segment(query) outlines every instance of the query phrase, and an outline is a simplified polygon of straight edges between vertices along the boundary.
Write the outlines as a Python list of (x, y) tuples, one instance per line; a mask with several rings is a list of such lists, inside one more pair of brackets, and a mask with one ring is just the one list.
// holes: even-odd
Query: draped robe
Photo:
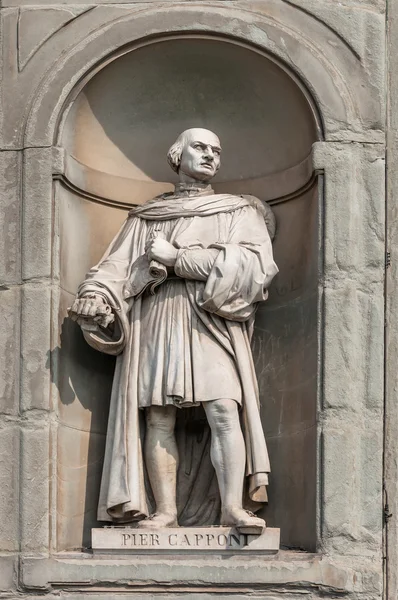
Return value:
[[(258, 390), (250, 344), (256, 308), (259, 302), (267, 299), (267, 288), (277, 271), (273, 258), (271, 242), (259, 201), (248, 197), (210, 194), (187, 197), (164, 195), (130, 211), (128, 218), (99, 263), (91, 269), (78, 291), (78, 297), (94, 292), (102, 296), (117, 316), (114, 330), (99, 328), (95, 331), (83, 331), (86, 340), (94, 349), (117, 356), (111, 399), (98, 513), (98, 520), (117, 521), (139, 520), (149, 515), (150, 509), (145, 484), (139, 409), (151, 404), (151, 394), (163, 404), (192, 405), (203, 400), (218, 399), (220, 391), (212, 398), (212, 383), (217, 377), (217, 369), (210, 375), (196, 366), (200, 350), (195, 350), (195, 335), (200, 328), (201, 358), (216, 352), (219, 366), (232, 365), (239, 388), (234, 399), (241, 404), (241, 420), (246, 446), (246, 476), (250, 501), (263, 502), (267, 500), (266, 488), (270, 467), (267, 449), (260, 419)], [(139, 285), (149, 265), (145, 263), (145, 245), (155, 232), (160, 233), (178, 249), (174, 271), (154, 296), (140, 294)], [(151, 334), (157, 337), (151, 348), (163, 346), (167, 334), (167, 352), (157, 360), (166, 361), (157, 387), (152, 385), (149, 396), (147, 390), (155, 378), (156, 364), (149, 364), (146, 346), (151, 345)], [(143, 322), (152, 309), (155, 315), (162, 309), (161, 318), (156, 320), (158, 331), (142, 331)], [(184, 312), (192, 332), (181, 326), (180, 317)], [(174, 280), (178, 286), (179, 294), (172, 294)], [(207, 397), (197, 398), (198, 388)]]

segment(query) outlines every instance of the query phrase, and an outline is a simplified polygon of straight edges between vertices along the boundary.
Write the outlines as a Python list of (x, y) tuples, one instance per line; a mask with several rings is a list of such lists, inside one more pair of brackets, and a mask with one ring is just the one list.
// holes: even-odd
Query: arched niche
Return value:
[[(90, 546), (90, 529), (95, 523), (113, 367), (113, 360), (90, 349), (83, 341), (79, 328), (64, 317), (83, 275), (99, 258), (125, 218), (127, 209), (171, 188), (176, 178), (164, 159), (169, 146), (183, 129), (194, 126), (211, 128), (219, 134), (223, 148), (223, 165), (214, 183), (216, 191), (253, 194), (272, 205), (278, 225), (274, 254), (280, 271), (272, 286), (269, 301), (259, 308), (253, 345), (261, 397), (262, 417), (273, 469), (269, 488), (270, 504), (262, 511), (269, 525), (281, 527), (283, 546), (314, 550), (316, 538), (316, 453), (318, 229), (318, 188), (311, 164), (311, 146), (319, 137), (319, 127), (311, 101), (289, 71), (254, 47), (211, 36), (187, 35), (153, 40), (109, 62), (83, 88), (70, 106), (58, 142), (64, 150), (64, 170), (55, 183), (60, 235), (61, 298), (59, 318), (61, 335), (58, 360), (59, 419), (58, 438), (57, 547), (61, 550)], [(202, 448), (207, 434), (199, 413), (197, 427), (192, 427), (192, 448)], [(214, 503), (208, 512), (211, 521), (217, 511), (217, 492), (214, 479), (204, 491), (204, 500)], [(180, 472), (189, 485), (191, 452), (186, 451)]]

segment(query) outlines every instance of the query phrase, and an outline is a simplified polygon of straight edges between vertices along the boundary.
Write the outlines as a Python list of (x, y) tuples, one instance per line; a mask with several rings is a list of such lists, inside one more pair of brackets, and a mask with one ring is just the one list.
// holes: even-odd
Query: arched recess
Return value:
[[(283, 546), (313, 550), (316, 542), (316, 454), (318, 229), (318, 187), (311, 163), (311, 146), (321, 135), (313, 102), (285, 67), (257, 48), (231, 38), (192, 34), (151, 39), (115, 57), (94, 75), (74, 98), (59, 130), (58, 144), (63, 150), (63, 169), (56, 174), (55, 191), (60, 248), (60, 295), (58, 360), (56, 384), (59, 392), (58, 425), (57, 549), (61, 550), (90, 546), (90, 528), (96, 525), (96, 513), (113, 367), (113, 360), (94, 352), (85, 344), (78, 328), (64, 316), (87, 269), (96, 262), (125, 218), (128, 207), (169, 189), (176, 178), (166, 165), (165, 152), (180, 131), (189, 126), (205, 126), (218, 132), (223, 144), (223, 166), (213, 185), (217, 191), (253, 194), (272, 205), (279, 223), (274, 250), (280, 273), (272, 286), (269, 300), (258, 312), (253, 347), (260, 388), (263, 420), (273, 468), (269, 506), (262, 511), (269, 525), (281, 527)], [(206, 442), (209, 434), (200, 412), (190, 415), (181, 410), (179, 432), (184, 449), (180, 470), (180, 485), (185, 488), (195, 483), (196, 455), (201, 454), (211, 470)], [(189, 503), (181, 509), (183, 523), (216, 523), (218, 508), (217, 486), (213, 476), (196, 484), (195, 493), (202, 495), (203, 510), (196, 516)]]
[(365, 68), (358, 56), (341, 38), (316, 19), (278, 0), (270, 0), (266, 7), (249, 8), (209, 3), (204, 6), (193, 3), (187, 4), (148, 7), (126, 11), (122, 9), (108, 13), (102, 6), (91, 14), (89, 19), (96, 24), (91, 28), (83, 27), (74, 32), (74, 40), (45, 72), (32, 61), (31, 68), (43, 73), (35, 91), (27, 101), (28, 108), (21, 137), (24, 147), (56, 144), (59, 121), (64, 113), (65, 106), (94, 73), (125, 48), (144, 39), (169, 34), (196, 33), (224, 35), (258, 47), (286, 65), (308, 89), (320, 110), (326, 139), (341, 138), (341, 133), (356, 135), (364, 131), (364, 122), (367, 129), (382, 130), (383, 114)]

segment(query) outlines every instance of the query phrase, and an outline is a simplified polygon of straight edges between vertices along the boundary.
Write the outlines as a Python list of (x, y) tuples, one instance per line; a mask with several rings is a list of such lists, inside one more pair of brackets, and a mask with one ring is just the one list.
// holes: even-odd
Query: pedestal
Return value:
[(229, 553), (253, 552), (257, 554), (274, 554), (278, 552), (280, 541), (280, 530), (276, 528), (268, 528), (260, 535), (254, 535), (239, 533), (236, 529), (228, 527), (170, 528), (152, 530), (129, 527), (119, 527), (116, 526), (92, 529), (92, 549), (95, 554), (104, 553), (124, 553), (131, 554), (156, 553), (160, 552), (169, 554), (218, 552)]

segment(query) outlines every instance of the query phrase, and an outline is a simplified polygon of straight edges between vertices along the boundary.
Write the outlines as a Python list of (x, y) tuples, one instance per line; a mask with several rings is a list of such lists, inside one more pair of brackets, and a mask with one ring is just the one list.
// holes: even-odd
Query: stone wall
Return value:
[[(386, 86), (385, 63), (386, 8), (384, 0), (266, 0), (194, 2), (98, 2), (94, 4), (3, 0), (1, 11), (2, 64), (0, 162), (1, 179), (0, 294), (2, 305), (0, 393), (0, 597), (55, 598), (187, 598), (244, 597), (292, 600), (330, 598), (377, 600), (383, 598), (384, 554), (388, 550), (388, 600), (397, 600), (396, 509), (396, 441), (395, 296), (396, 275), (395, 224), (396, 97), (395, 64), (397, 1), (390, 0), (388, 25), (390, 58), (388, 232), (392, 262), (388, 277), (387, 404), (384, 412), (385, 336), (384, 288), (386, 207), (385, 178), (385, 146)], [(226, 560), (217, 554), (204, 557), (94, 557), (82, 548), (60, 553), (57, 542), (62, 523), (59, 515), (58, 480), (63, 448), (59, 446), (57, 367), (53, 351), (58, 345), (61, 286), (60, 261), (59, 180), (67, 176), (62, 144), (67, 116), (74, 108), (74, 100), (91, 78), (112, 60), (165, 35), (226, 38), (265, 54), (288, 73), (311, 103), (319, 130), (310, 161), (321, 188), (319, 205), (318, 350), (318, 391), (316, 469), (316, 552), (282, 550), (277, 557), (233, 556)], [(388, 538), (384, 534), (383, 453), (384, 445), (389, 500), (393, 516), (389, 521)], [(388, 435), (384, 440), (384, 418)]]

